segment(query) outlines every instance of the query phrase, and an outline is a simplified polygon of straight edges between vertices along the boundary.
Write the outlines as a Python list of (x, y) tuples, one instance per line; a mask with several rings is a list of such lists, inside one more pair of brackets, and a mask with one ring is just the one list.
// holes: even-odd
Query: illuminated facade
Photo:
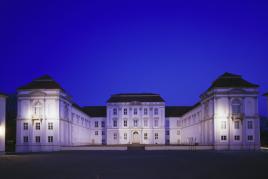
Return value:
[(0, 154), (5, 152), (5, 128), (6, 112), (6, 97), (5, 95), (0, 93)]
[(258, 103), (258, 85), (253, 84), (243, 79), (241, 76), (228, 73), (225, 73), (215, 80), (210, 87), (200, 97), (200, 101), (193, 106), (166, 106), (165, 102), (161, 96), (157, 94), (147, 93), (140, 93), (118, 94), (112, 95), (108, 100), (106, 106), (93, 106), (81, 107), (75, 104), (70, 97), (60, 85), (48, 76), (44, 76), (18, 89), (17, 143), (16, 148), (17, 152), (42, 151), (56, 151), (61, 150), (61, 147), (68, 146), (99, 145), (129, 145), (133, 144), (165, 146), (166, 145), (193, 145), (212, 146), (217, 150), (223, 149), (228, 150), (259, 149), (260, 145)]

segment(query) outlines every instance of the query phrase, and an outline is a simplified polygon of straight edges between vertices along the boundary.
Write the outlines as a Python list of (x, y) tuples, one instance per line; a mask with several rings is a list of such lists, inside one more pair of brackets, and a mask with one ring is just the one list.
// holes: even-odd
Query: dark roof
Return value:
[(126, 93), (122, 94), (115, 94), (110, 97), (107, 102), (109, 103), (126, 102), (164, 102), (163, 98), (158, 94), (148, 93)]
[(83, 107), (83, 111), (91, 117), (106, 117), (106, 106), (85, 106), (87, 107)]
[(268, 92), (263, 95), (264, 96), (268, 96)]
[(180, 117), (184, 115), (186, 113), (192, 109), (192, 106), (166, 106), (165, 109), (165, 117)]
[(212, 84), (209, 88), (208, 90), (210, 90), (214, 88), (224, 88), (226, 87), (231, 88), (239, 87), (252, 88), (256, 88), (260, 86), (255, 84), (254, 84), (247, 81), (243, 79), (241, 75), (239, 75), (228, 73), (224, 73), (224, 74), (218, 77)]
[(0, 92), (0, 95), (3, 96), (8, 96), (5, 94)]
[(45, 76), (42, 76), (23, 86), (17, 89), (20, 89), (18, 90), (25, 89), (60, 89), (64, 91), (64, 90), (53, 78), (48, 75), (43, 75)]

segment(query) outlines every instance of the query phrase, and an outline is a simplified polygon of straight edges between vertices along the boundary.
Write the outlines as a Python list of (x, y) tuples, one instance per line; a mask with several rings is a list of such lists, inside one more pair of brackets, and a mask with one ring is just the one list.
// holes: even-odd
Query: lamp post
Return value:
[(0, 93), (0, 154), (3, 154), (5, 151), (5, 131), (6, 125), (5, 127), (6, 113), (6, 97), (5, 95)]

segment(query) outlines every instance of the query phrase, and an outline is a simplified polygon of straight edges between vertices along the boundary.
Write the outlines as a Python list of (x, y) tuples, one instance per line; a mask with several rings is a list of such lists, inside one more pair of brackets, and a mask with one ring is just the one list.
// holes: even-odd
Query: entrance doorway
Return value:
[(138, 132), (136, 130), (134, 133), (133, 131), (133, 135), (132, 142), (134, 144), (140, 144), (140, 137)]

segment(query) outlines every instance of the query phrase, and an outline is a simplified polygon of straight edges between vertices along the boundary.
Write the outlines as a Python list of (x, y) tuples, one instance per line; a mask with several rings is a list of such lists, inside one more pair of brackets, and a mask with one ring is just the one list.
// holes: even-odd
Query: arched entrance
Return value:
[(140, 144), (140, 137), (138, 132), (136, 130), (134, 133), (133, 131), (132, 142), (134, 144)]

